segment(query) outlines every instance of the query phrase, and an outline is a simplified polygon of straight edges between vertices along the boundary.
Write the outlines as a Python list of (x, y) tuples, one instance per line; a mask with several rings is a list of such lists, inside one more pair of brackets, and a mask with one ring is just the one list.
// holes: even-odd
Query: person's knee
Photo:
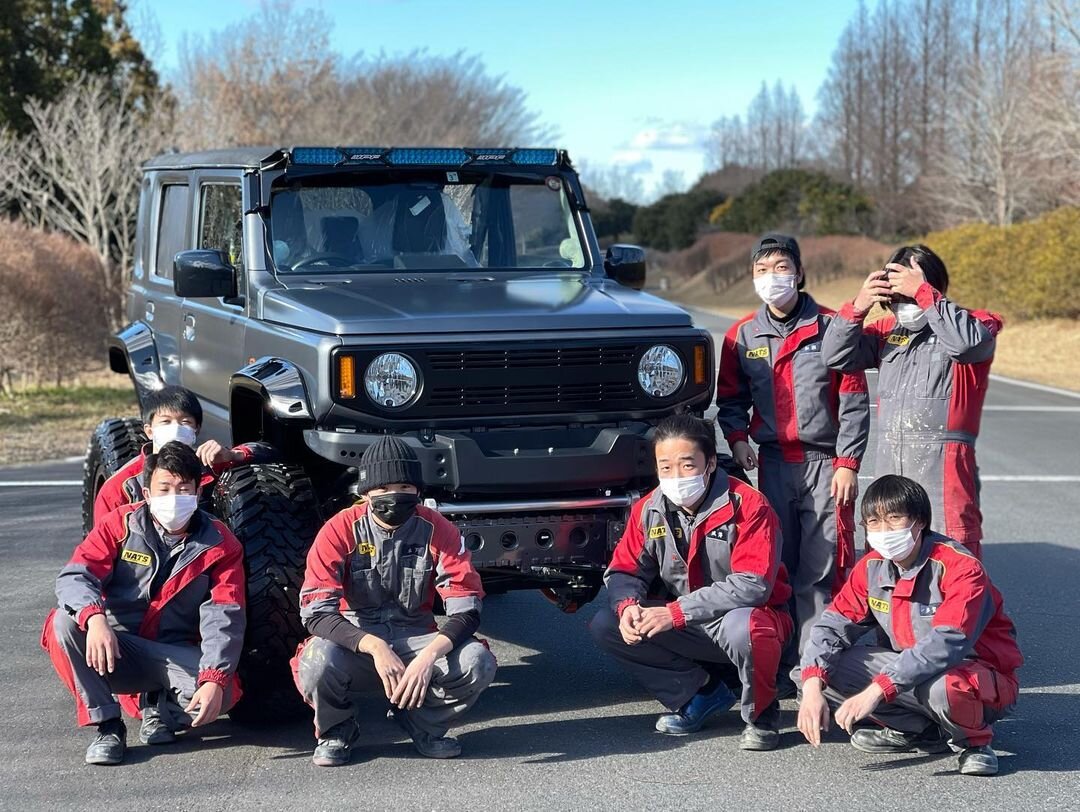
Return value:
[(610, 608), (604, 607), (599, 610), (588, 623), (588, 629), (595, 642), (603, 648), (610, 648), (614, 644), (623, 642), (619, 628), (619, 618)]
[(494, 679), (497, 669), (497, 659), (485, 645), (477, 641), (467, 644), (467, 651), (462, 652), (467, 656), (461, 657), (459, 661), (468, 683), (482, 690), (486, 689)]
[(717, 635), (718, 641), (730, 655), (737, 655), (744, 658), (749, 657), (751, 649), (750, 630), (751, 613), (755, 610), (750, 607), (732, 609), (724, 615), (717, 627)]
[(77, 648), (77, 641), (85, 639), (85, 632), (79, 628), (77, 621), (70, 615), (63, 611), (56, 611), (52, 620), (52, 631), (55, 638), (65, 649)]
[(340, 669), (342, 659), (350, 653), (347, 649), (327, 640), (315, 637), (311, 639), (305, 646), (299, 661), (298, 678), (302, 693), (306, 696), (311, 696), (321, 684)]

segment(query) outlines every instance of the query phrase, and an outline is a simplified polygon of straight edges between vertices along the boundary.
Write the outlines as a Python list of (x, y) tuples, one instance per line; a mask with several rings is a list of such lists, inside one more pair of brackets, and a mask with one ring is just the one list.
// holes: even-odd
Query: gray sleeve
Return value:
[(822, 356), (825, 363), (829, 368), (850, 372), (878, 368), (880, 361), (879, 341), (877, 337), (866, 332), (863, 327), (863, 318), (856, 315), (850, 303), (845, 305), (831, 320), (822, 339)]
[(867, 383), (864, 372), (834, 373), (840, 375), (838, 398), (838, 431), (836, 443), (836, 455), (841, 464), (854, 461), (854, 466), (846, 465), (857, 469), (866, 451), (870, 428), (870, 407)]
[(659, 564), (651, 545), (645, 540), (639, 513), (634, 513), (612, 556), (611, 562), (604, 575), (604, 582), (608, 592), (609, 604), (612, 610), (617, 613), (619, 606), (627, 601), (640, 601), (646, 597), (649, 587), (659, 574)]
[(989, 317), (990, 325), (969, 311), (960, 307), (928, 285), (924, 285), (918, 292), (916, 300), (926, 314), (928, 326), (937, 337), (939, 345), (955, 360), (961, 363), (977, 363), (989, 360), (993, 357), (996, 346), (996, 333), (1000, 327), (1000, 321), (993, 317)]
[(743, 572), (735, 572), (723, 580), (700, 588), (676, 600), (687, 625), (700, 625), (717, 619), (734, 609), (748, 607), (763, 606), (768, 598), (771, 588), (770, 582), (762, 576)]
[(874, 624), (872, 620), (854, 621), (829, 607), (812, 627), (801, 658), (801, 668), (804, 678), (827, 675), (842, 653), (853, 645)]

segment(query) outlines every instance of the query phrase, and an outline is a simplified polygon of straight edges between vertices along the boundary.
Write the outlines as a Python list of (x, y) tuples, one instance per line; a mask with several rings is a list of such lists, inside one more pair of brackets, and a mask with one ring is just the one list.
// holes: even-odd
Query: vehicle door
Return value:
[(144, 320), (153, 332), (161, 367), (161, 374), (166, 384), (176, 385), (181, 383), (180, 337), (181, 313), (180, 301), (173, 291), (174, 256), (187, 247), (190, 223), (191, 197), (187, 174), (180, 173), (155, 172), (152, 177), (150, 227), (152, 236), (149, 257), (150, 261), (141, 312), (132, 313), (133, 317)]
[(234, 297), (184, 299), (182, 307), (182, 384), (198, 395), (204, 410), (203, 437), (216, 439), (224, 444), (231, 442), (229, 418), (230, 376), (248, 362), (243, 355), (246, 317), (242, 223), (243, 217), (241, 170), (206, 170), (197, 174), (192, 216), (194, 225), (192, 248), (221, 250), (238, 273), (238, 295)]

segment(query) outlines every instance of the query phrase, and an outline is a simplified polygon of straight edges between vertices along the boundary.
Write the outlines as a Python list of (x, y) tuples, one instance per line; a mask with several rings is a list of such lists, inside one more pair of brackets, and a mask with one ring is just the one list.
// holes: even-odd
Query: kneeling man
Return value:
[[(1023, 663), (1013, 624), (1004, 612), (1002, 599), (977, 558), (964, 545), (930, 530), (932, 508), (926, 491), (917, 483), (902, 476), (888, 475), (877, 479), (866, 491), (861, 510), (871, 551), (858, 562), (850, 578), (814, 627), (802, 659), (803, 690), (798, 727), (815, 747), (829, 724), (829, 705), (835, 708), (836, 723), (851, 735), (852, 746), (869, 753), (944, 751), (947, 745), (959, 752), (959, 772), (968, 775), (996, 775), (999, 761), (991, 746), (994, 722), (1010, 712), (1018, 696), (1017, 670)], [(869, 629), (877, 629), (879, 646), (854, 645)], [(881, 727), (856, 727), (866, 717)]]
[[(470, 708), (495, 676), (496, 658), (472, 635), (478, 629), (483, 592), (479, 576), (457, 528), (435, 511), (418, 504), (422, 477), (420, 463), (411, 448), (399, 438), (384, 436), (366, 449), (359, 465), (359, 488), (365, 500), (336, 514), (323, 526), (310, 550), (301, 598), (301, 617), (312, 637), (302, 644), (292, 662), (297, 688), (314, 709), (317, 742), (312, 761), (319, 766), (346, 765), (359, 732), (358, 702), (364, 694), (380, 687), (391, 706), (390, 715), (411, 737), (418, 752), (430, 758), (453, 758), (462, 752), (458, 740), (447, 735), (449, 725)], [(436, 592), (445, 605), (446, 621), (438, 627), (432, 611)]]
[(189, 446), (173, 440), (145, 459), (143, 501), (118, 508), (96, 524), (55, 580), (59, 607), (47, 617), (41, 641), (57, 672), (75, 700), (79, 725), (97, 725), (98, 733), (85, 754), (87, 764), (120, 764), (126, 752), (126, 734), (117, 693), (130, 711), (141, 709), (140, 739), (148, 745), (173, 742), (177, 729), (208, 724), (230, 709), (240, 695), (235, 675), (245, 631), (243, 548), (222, 522), (197, 509), (203, 464)]

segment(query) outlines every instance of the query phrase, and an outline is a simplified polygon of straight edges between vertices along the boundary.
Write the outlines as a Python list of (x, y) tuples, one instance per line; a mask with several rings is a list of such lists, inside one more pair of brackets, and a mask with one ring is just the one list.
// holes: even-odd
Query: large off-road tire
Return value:
[(233, 720), (247, 724), (266, 724), (295, 719), (307, 710), (293, 683), (289, 662), (299, 642), (307, 635), (299, 618), (299, 594), (303, 579), (307, 553), (320, 527), (317, 501), (313, 486), (301, 467), (285, 464), (239, 466), (222, 474), (214, 490), (214, 511), (230, 528), (244, 547), (247, 582), (247, 623), (244, 649), (239, 668), (244, 696), (229, 714)]
[(111, 418), (103, 421), (96, 427), (89, 442), (84, 462), (82, 512), (84, 534), (90, 532), (94, 525), (93, 509), (95, 500), (104, 482), (139, 454), (147, 439), (144, 433), (142, 420), (138, 418)]

